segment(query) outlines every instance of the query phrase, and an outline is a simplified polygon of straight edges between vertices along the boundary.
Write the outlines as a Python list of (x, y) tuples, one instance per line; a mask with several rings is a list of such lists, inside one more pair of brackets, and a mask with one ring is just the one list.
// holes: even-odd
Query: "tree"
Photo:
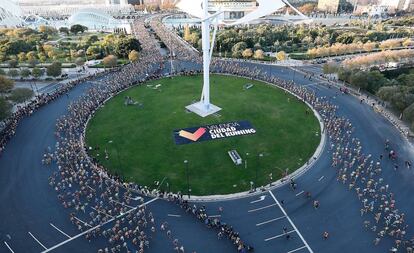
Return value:
[(283, 51), (279, 51), (276, 55), (277, 60), (279, 61), (283, 61), (287, 59), (287, 56), (285, 52)]
[(34, 50), (34, 42), (30, 41), (30, 42), (23, 40), (19, 39), (21, 40), (13, 40), (8, 42), (4, 44), (0, 47), (0, 51), (6, 54), (7, 55), (16, 55), (21, 52), (28, 52)]
[(128, 58), (131, 62), (136, 62), (139, 58), (139, 53), (135, 50), (133, 50), (129, 53)]
[(33, 67), (37, 64), (37, 60), (36, 53), (35, 51), (31, 51), (27, 53), (26, 56), (27, 57), (27, 61), (31, 67)]
[(56, 77), (61, 75), (62, 71), (62, 64), (59, 62), (54, 62), (48, 66), (46, 70), (47, 75), (50, 76)]
[(117, 65), (117, 57), (113, 55), (109, 55), (102, 59), (104, 60), (102, 61), (105, 67), (113, 67)]
[(114, 50), (114, 52), (118, 57), (122, 57), (125, 58), (128, 56), (129, 52), (133, 50), (138, 51), (142, 50), (141, 49), (141, 45), (137, 39), (132, 37), (127, 37), (125, 38), (121, 38), (117, 40)]
[(34, 68), (33, 68), (32, 72), (32, 76), (36, 78), (38, 78), (44, 75), (44, 70), (36, 67)]
[(39, 27), (39, 31), (40, 33), (44, 33), (49, 35), (54, 34), (57, 32), (55, 28), (50, 26), (40, 25)]
[(85, 62), (85, 59), (82, 57), (78, 57), (77, 59), (76, 57), (75, 64), (78, 66), (83, 66)]
[(242, 52), (242, 56), (245, 58), (251, 58), (253, 55), (253, 51), (249, 48), (247, 49), (246, 49)]
[(33, 97), (34, 93), (31, 89), (25, 88), (15, 88), (11, 93), (10, 98), (13, 102), (17, 103), (21, 103), (25, 102), (31, 98)]
[(27, 68), (25, 68), (20, 71), (20, 76), (24, 78), (25, 78), (29, 77), (31, 73), (29, 69)]
[(232, 53), (233, 57), (240, 58), (242, 55), (243, 49), (244, 51), (247, 47), (247, 43), (245, 42), (239, 42), (235, 44), (232, 48)]
[(355, 73), (349, 78), (349, 81), (351, 84), (364, 90), (367, 90), (369, 84), (368, 83), (367, 77), (366, 73), (362, 72), (363, 71), (359, 71)]
[(376, 44), (377, 43), (372, 42), (368, 42), (363, 45), (363, 49), (368, 52), (372, 52), (373, 50), (374, 48), (375, 50)]
[(409, 86), (414, 87), (414, 73), (412, 74), (402, 74), (399, 76), (398, 76), (396, 80), (397, 80), (399, 84), (405, 86)]
[(26, 61), (27, 57), (26, 59), (26, 54), (24, 52), (20, 52), (18, 55), (19, 62), (21, 62), (21, 63)]
[(404, 41), (402, 44), (403, 47), (407, 47), (412, 46), (414, 45), (414, 40), (413, 40), (409, 38), (405, 40)]
[(330, 62), (329, 62), (323, 65), (323, 73), (326, 74), (331, 74), (337, 72), (339, 67), (336, 63)]
[(0, 121), (4, 120), (5, 119), (9, 116), (10, 116), (11, 112), (12, 106), (5, 98), (1, 97), (0, 98)]
[(54, 59), (57, 55), (56, 51), (55, 50), (51, 50), (47, 52), (47, 56), (52, 59)]
[(403, 119), (409, 121), (410, 123), (414, 123), (414, 103), (412, 104), (406, 108), (403, 112)]
[(69, 34), (69, 28), (65, 27), (60, 27), (59, 30), (59, 32), (64, 33), (67, 35)]
[(400, 91), (398, 86), (384, 86), (386, 87), (381, 87), (376, 94), (378, 97), (385, 101), (390, 101), (393, 95)]
[(95, 45), (92, 45), (88, 47), (86, 51), (86, 54), (92, 56), (96, 55), (100, 53), (101, 49), (99, 46)]
[(10, 68), (16, 68), (18, 65), (18, 61), (16, 59), (12, 59), (8, 61), (8, 64)]
[(309, 14), (315, 11), (316, 7), (317, 6), (313, 3), (307, 3), (303, 5), (298, 8), (298, 9), (301, 13), (308, 14)]
[(97, 35), (92, 35), (88, 37), (87, 42), (88, 45), (92, 44), (98, 41), (99, 41), (99, 39)]
[(260, 49), (259, 49), (254, 52), (254, 56), (253, 57), (258, 60), (260, 60), (264, 59), (264, 51)]
[(184, 33), (183, 37), (185, 41), (186, 40), (188, 43), (191, 39), (191, 34), (190, 29), (188, 25), (189, 24), (186, 24), (184, 29)]
[(81, 33), (82, 33), (88, 30), (88, 28), (79, 24), (74, 24), (76, 25), (72, 25), (70, 28), (70, 32), (76, 35), (76, 34)]
[(8, 76), (13, 77), (17, 77), (19, 75), (19, 71), (16, 69), (10, 69), (8, 72)]
[(14, 81), (9, 79), (2, 75), (0, 75), (0, 93), (3, 93), (8, 91), (12, 89), (13, 89), (14, 85)]

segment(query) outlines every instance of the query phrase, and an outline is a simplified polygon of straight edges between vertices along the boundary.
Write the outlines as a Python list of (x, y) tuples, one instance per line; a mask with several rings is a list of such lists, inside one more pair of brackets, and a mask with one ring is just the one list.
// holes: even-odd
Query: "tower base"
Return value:
[(203, 101), (200, 101), (193, 104), (186, 106), (186, 109), (202, 117), (206, 117), (212, 114), (216, 113), (221, 110), (221, 108), (212, 104), (210, 104), (208, 108), (201, 102)]

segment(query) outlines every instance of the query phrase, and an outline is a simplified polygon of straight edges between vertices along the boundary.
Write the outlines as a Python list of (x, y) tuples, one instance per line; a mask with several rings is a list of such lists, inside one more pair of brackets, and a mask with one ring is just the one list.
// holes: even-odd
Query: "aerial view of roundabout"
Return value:
[[(409, 117), (399, 115), (395, 106), (383, 94), (400, 82), (413, 83), (412, 61), (414, 41), (404, 38), (395, 49), (368, 53), (314, 60), (294, 60), (293, 54), (279, 53), (274, 61), (255, 45), (254, 51), (236, 42), (231, 49), (232, 58), (222, 57), (221, 48), (226, 48), (224, 34), (246, 22), (289, 8), (297, 11), (312, 30), (312, 21), (287, 2), (281, 1), (264, 11), (269, 1), (261, 1), (256, 10), (221, 28), (212, 13), (199, 6), (189, 8), (189, 1), (178, 1), (180, 20), (188, 13), (202, 21), (190, 29), (187, 25), (171, 26), (171, 19), (178, 11), (135, 11), (136, 15), (115, 30), (94, 32), (92, 28), (83, 35), (53, 27), (49, 24), (26, 30), (34, 34), (49, 33), (45, 37), (81, 43), (94, 36), (90, 46), (106, 48), (95, 55), (102, 68), (92, 67), (82, 61), (84, 56), (92, 58), (94, 49), (84, 51), (75, 59), (76, 71), (71, 71), (68, 63), (59, 63), (66, 74), (53, 75), (53, 63), (46, 61), (33, 68), (29, 76), (35, 77), (35, 68), (46, 68), (47, 78), (25, 81), (22, 70), (30, 65), (30, 53), (7, 56), (11, 44), (0, 45), (5, 61), (1, 65), (9, 75), (0, 73), (0, 115), (2, 119), (0, 141), (0, 252), (132, 252), (177, 253), (320, 252), (413, 252), (414, 244), (414, 174), (411, 167), (414, 159)], [(375, 70), (376, 80), (366, 79), (358, 87), (355, 80), (342, 78), (347, 63), (356, 57), (364, 57), (385, 52), (399, 54), (400, 65), (386, 64), (393, 71), (401, 69), (399, 78), (387, 76), (390, 85), (378, 89), (362, 88), (380, 84), (388, 70)], [(13, 42), (12, 36), (24, 38), (21, 28), (10, 28), (12, 18), (8, 22), (0, 38)], [(34, 93), (24, 99), (25, 85), (36, 83), (45, 87), (29, 90)], [(21, 78), (9, 74), (18, 67), (11, 65), (18, 58)], [(54, 54), (45, 53), (55, 59), (64, 53), (64, 42)], [(293, 22), (283, 28), (296, 30), (305, 24)], [(375, 74), (354, 69), (352, 75), (366, 76)], [(130, 23), (129, 38), (123, 32), (125, 23)], [(411, 99), (407, 106), (402, 115), (410, 115)], [(214, 52), (215, 42), (219, 43), (220, 53)], [(188, 38), (196, 31), (197, 41)], [(100, 61), (97, 55), (110, 53)], [(405, 62), (403, 53), (412, 59)], [(59, 77), (47, 83), (50, 76)], [(264, 27), (256, 23), (258, 31)]]

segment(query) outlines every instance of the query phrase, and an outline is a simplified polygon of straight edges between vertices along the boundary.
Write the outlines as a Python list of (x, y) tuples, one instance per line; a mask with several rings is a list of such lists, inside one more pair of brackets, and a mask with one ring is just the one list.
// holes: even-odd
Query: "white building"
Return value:
[(24, 16), (32, 15), (36, 15), (44, 17), (49, 17), (53, 18), (60, 17), (68, 17), (76, 12), (76, 11), (87, 8), (92, 8), (97, 9), (103, 11), (108, 14), (115, 16), (126, 14), (129, 14), (134, 11), (133, 6), (128, 4), (128, 0), (19, 0), (19, 5), (21, 6)]
[(413, 10), (414, 4), (414, 0), (381, 0), (380, 4), (378, 5), (387, 7), (389, 11), (393, 12), (394, 11), (398, 11), (402, 10), (407, 11)]
[(0, 27), (15, 27), (22, 26), (23, 24), (22, 16), (22, 12), (20, 8), (14, 1), (8, 0), (1, 0), (0, 3)]
[(210, 0), (209, 3), (209, 11), (212, 12), (220, 11), (220, 10), (225, 12), (221, 15), (221, 19), (225, 21), (229, 21), (242, 18), (243, 17), (257, 8), (257, 2), (254, 0)]
[(85, 8), (87, 9), (82, 9), (70, 16), (68, 20), (63, 24), (66, 26), (70, 26), (78, 24), (88, 27), (88, 30), (97, 31), (112, 31), (118, 28), (124, 28), (129, 34), (131, 31), (129, 23), (121, 20), (117, 20), (108, 14), (100, 10), (91, 8)]

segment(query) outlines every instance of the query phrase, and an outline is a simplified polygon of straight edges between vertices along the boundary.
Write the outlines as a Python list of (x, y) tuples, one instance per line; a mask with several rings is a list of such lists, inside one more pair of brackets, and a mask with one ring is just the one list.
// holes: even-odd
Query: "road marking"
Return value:
[(271, 237), (264, 240), (264, 241), (268, 241), (279, 238), (291, 233), (295, 232), (295, 230), (292, 230), (285, 233), (281, 234), (280, 234), (276, 236)]
[(48, 249), (30, 232), (27, 233), (40, 245), (46, 250)]
[(87, 226), (92, 227), (91, 225), (81, 220), (75, 216), (73, 216), (74, 218), (82, 223)]
[(302, 235), (296, 227), (290, 218), (287, 214), (286, 212), (280, 204), (279, 202), (271, 191), (269, 191), (269, 193), (275, 201), (278, 206), (286, 217), (291, 225), (297, 232), (297, 233), (301, 239), (304, 243), (306, 247), (309, 251), (310, 253), (314, 253), (313, 251), (305, 240)]
[(167, 216), (172, 217), (181, 217), (181, 215), (172, 214), (168, 214)]
[(260, 202), (266, 199), (264, 198), (266, 197), (264, 194), (263, 196), (259, 196), (261, 197), (257, 200), (249, 202), (252, 204)]
[(317, 180), (320, 181), (324, 179), (324, 176), (322, 176)]
[(298, 193), (295, 195), (298, 196), (304, 193), (304, 191), (302, 191)]
[(256, 226), (259, 226), (267, 224), (281, 219), (285, 218), (285, 216), (283, 216), (273, 219), (263, 222), (256, 224)]
[(101, 213), (112, 218), (113, 216), (108, 214), (108, 213), (101, 211), (93, 207), (90, 208), (96, 211), (96, 212)]
[(61, 230), (51, 223), (50, 224), (51, 226), (64, 235), (69, 238), (72, 238), (70, 236)]
[(111, 219), (106, 222), (91, 228), (64, 241), (57, 244), (53, 246), (48, 249), (46, 249), (41, 253), (46, 253), (51, 251), (64, 245), (71, 241), (76, 239), (94, 230), (112, 222), (116, 219), (118, 219), (136, 210), (141, 207), (149, 204), (157, 200), (158, 200), (158, 198), (154, 198), (130, 210)]
[(306, 246), (302, 246), (304, 247), (301, 247), (291, 251), (286, 252), (288, 253), (292, 253), (300, 250), (306, 248)]
[(251, 212), (253, 212), (265, 209), (276, 205), (277, 204), (273, 204), (266, 206), (250, 210), (248, 210), (249, 214)]
[(4, 241), (4, 243), (6, 246), (10, 251), (10, 252), (14, 253), (14, 252), (10, 246), (9, 246), (7, 242)]
[(218, 218), (222, 216), (220, 215), (211, 215), (207, 217), (211, 218)]

